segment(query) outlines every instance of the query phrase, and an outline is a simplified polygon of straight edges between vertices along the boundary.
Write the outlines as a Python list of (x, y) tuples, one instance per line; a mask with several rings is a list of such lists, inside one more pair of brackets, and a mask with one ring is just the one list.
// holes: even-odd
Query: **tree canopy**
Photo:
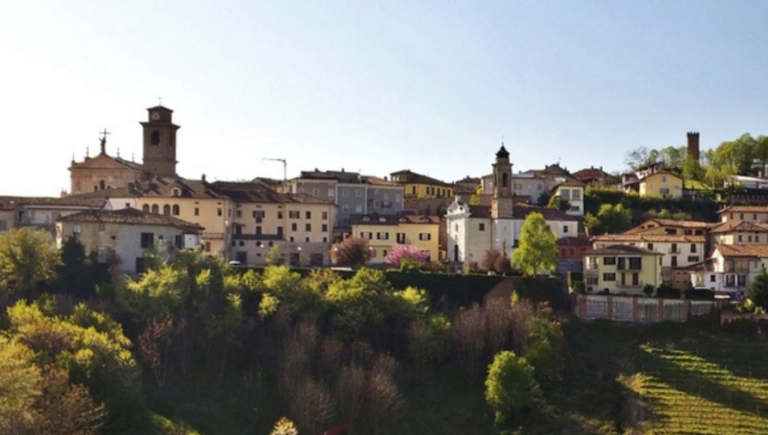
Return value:
[(557, 237), (550, 229), (541, 213), (534, 212), (528, 215), (522, 228), (519, 243), (519, 247), (514, 251), (512, 261), (515, 266), (522, 272), (527, 275), (533, 275), (542, 272), (551, 272), (556, 268), (558, 263), (557, 250)]

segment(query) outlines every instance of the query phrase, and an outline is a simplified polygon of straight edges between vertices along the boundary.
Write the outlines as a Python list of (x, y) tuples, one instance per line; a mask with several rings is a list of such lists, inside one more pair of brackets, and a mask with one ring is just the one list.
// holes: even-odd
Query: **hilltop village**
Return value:
[[(141, 163), (110, 155), (104, 135), (98, 155), (70, 162), (71, 188), (59, 198), (0, 196), (0, 233), (19, 227), (38, 227), (50, 231), (60, 246), (68, 236), (75, 234), (88, 251), (97, 253), (100, 262), (110, 263), (118, 273), (133, 274), (143, 271), (143, 250), (151, 246), (168, 252), (178, 248), (195, 248), (235, 264), (259, 266), (266, 264), (268, 252), (276, 246), (287, 265), (317, 267), (332, 266), (331, 245), (353, 236), (368, 240), (371, 266), (384, 265), (388, 253), (399, 243), (421, 247), (429, 260), (442, 263), (446, 269), (459, 272), (478, 268), (492, 251), (509, 258), (518, 246), (521, 228), (530, 212), (540, 212), (558, 239), (559, 266), (556, 273), (563, 277), (569, 272), (583, 275), (578, 284), (584, 292), (641, 295), (646, 288), (672, 287), (677, 289), (704, 288), (739, 299), (768, 259), (768, 207), (761, 203), (768, 180), (758, 177), (732, 177), (741, 186), (715, 201), (702, 185), (656, 163), (614, 176), (595, 166), (571, 172), (557, 163), (538, 170), (513, 171), (513, 156), (504, 144), (488, 150), (489, 173), (447, 182), (404, 169), (382, 176), (339, 170), (308, 169), (297, 177), (283, 180), (256, 178), (246, 183), (185, 178), (176, 172), (177, 129), (171, 109), (159, 105), (148, 109), (142, 127), (143, 159)], [(651, 213), (642, 215), (639, 224), (616, 232), (594, 230), (598, 227), (586, 225), (591, 191), (623, 194), (660, 204), (715, 203), (715, 212), (682, 219)], [(699, 161), (699, 133), (687, 133), (686, 156)]]

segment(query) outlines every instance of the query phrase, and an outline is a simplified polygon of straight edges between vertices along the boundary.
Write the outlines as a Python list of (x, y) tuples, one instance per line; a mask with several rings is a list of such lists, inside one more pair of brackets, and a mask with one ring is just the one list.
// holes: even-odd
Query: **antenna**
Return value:
[(284, 184), (287, 183), (287, 163), (286, 159), (276, 158), (262, 158), (262, 162), (265, 161), (276, 161), (281, 162), (283, 163), (284, 171)]

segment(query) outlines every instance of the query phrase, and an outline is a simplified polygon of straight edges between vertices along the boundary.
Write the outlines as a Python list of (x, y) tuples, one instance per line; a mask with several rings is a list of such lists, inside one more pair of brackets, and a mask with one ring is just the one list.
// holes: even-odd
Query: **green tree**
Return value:
[(266, 260), (267, 265), (277, 266), (285, 264), (285, 259), (283, 258), (278, 245), (273, 245), (270, 249), (267, 255)]
[(534, 368), (527, 362), (525, 358), (519, 357), (512, 351), (502, 351), (495, 356), (493, 362), (489, 367), (488, 375), (485, 384), (486, 389), (485, 394), (486, 401), (494, 411), (497, 424), (502, 424), (519, 415), (523, 409), (533, 404), (540, 393), (540, 388), (534, 376)]
[(691, 157), (687, 157), (682, 166), (682, 175), (685, 180), (689, 180), (704, 181), (704, 177), (705, 173), (701, 166), (699, 161), (696, 160)]
[(33, 354), (28, 348), (17, 342), (11, 341), (0, 335), (0, 433), (24, 433), (20, 431), (11, 432), (20, 428), (32, 428), (36, 418), (33, 408), (35, 401), (40, 394), (41, 372), (31, 361)]
[(541, 213), (534, 212), (529, 214), (521, 230), (521, 234), (518, 248), (514, 251), (512, 262), (520, 271), (527, 275), (533, 275), (542, 272), (549, 272), (555, 269), (558, 263), (557, 237), (550, 229)]
[(52, 281), (56, 278), (56, 269), (61, 263), (60, 257), (55, 248), (52, 238), (42, 230), (37, 230), (26, 228), (16, 229), (0, 235), (0, 296), (15, 295), (19, 297), (31, 297), (33, 291), (43, 284)]
[(531, 320), (529, 334), (527, 340), (527, 347), (525, 353), (525, 358), (534, 368), (536, 378), (543, 385), (549, 385), (561, 380), (565, 370), (565, 360), (564, 356), (565, 344), (559, 325), (554, 321), (546, 318), (545, 316), (540, 315)]
[(747, 296), (754, 305), (768, 312), (768, 274), (765, 267), (763, 266), (758, 274), (749, 286), (748, 289)]
[(571, 206), (569, 201), (565, 199), (558, 195), (559, 196), (552, 196), (549, 201), (547, 205), (548, 208), (552, 208), (557, 209), (563, 211), (569, 211)]
[(589, 230), (589, 233), (593, 235), (608, 233), (614, 234), (619, 233), (628, 229), (632, 221), (632, 215), (629, 209), (624, 208), (622, 204), (602, 204), (596, 216), (588, 213), (585, 219), (585, 224)]

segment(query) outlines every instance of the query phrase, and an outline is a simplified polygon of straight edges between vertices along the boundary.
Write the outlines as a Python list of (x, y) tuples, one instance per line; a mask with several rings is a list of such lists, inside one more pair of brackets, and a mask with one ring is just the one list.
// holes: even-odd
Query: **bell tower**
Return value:
[(143, 163), (146, 173), (163, 177), (176, 177), (176, 131), (181, 127), (172, 123), (172, 110), (160, 105), (148, 109), (148, 122), (141, 122), (143, 129)]
[(505, 148), (503, 142), (501, 147), (496, 154), (496, 160), (493, 166), (493, 193), (491, 205), (491, 217), (494, 219), (511, 219), (513, 216), (513, 200), (514, 194), (512, 178), (512, 165), (509, 159), (509, 153)]

